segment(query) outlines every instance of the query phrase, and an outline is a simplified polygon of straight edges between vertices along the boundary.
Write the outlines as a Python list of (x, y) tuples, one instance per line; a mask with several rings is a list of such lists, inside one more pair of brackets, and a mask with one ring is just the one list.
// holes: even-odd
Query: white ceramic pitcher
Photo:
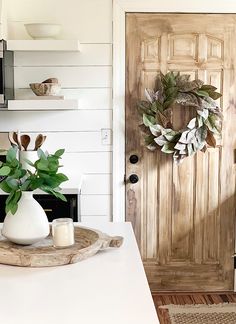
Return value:
[(22, 196), (18, 203), (18, 209), (14, 215), (10, 212), (8, 212), (5, 218), (2, 230), (2, 235), (12, 242), (19, 244), (25, 245), (29, 245), (37, 242), (41, 240), (49, 235), (49, 225), (47, 217), (45, 212), (41, 206), (33, 197), (33, 191), (26, 191), (22, 192)]

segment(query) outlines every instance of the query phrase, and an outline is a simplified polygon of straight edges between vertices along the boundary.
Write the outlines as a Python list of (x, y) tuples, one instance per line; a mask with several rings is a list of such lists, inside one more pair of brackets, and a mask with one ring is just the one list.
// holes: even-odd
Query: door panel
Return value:
[[(140, 249), (151, 288), (155, 290), (233, 290), (233, 263), (232, 256), (234, 249), (235, 185), (235, 163), (234, 151), (236, 147), (235, 125), (236, 119), (236, 97), (235, 70), (235, 37), (236, 15), (226, 14), (144, 14), (128, 13), (126, 17), (126, 177), (135, 172), (140, 178), (134, 185), (127, 181), (126, 188), (126, 220), (132, 222)], [(137, 111), (137, 101), (144, 98), (144, 88), (154, 88), (157, 72), (177, 71), (191, 75), (191, 79), (198, 78), (217, 87), (219, 92), (223, 93), (223, 97), (218, 100), (223, 109), (224, 117), (222, 138), (215, 149), (209, 149), (206, 153), (198, 152), (195, 156), (186, 158), (180, 166), (173, 164), (172, 157), (159, 151), (151, 152), (145, 148), (139, 127), (140, 117)], [(176, 106), (172, 121), (176, 129), (182, 128), (195, 115), (193, 110)], [(136, 153), (139, 157), (138, 164), (130, 164), (129, 156)]]

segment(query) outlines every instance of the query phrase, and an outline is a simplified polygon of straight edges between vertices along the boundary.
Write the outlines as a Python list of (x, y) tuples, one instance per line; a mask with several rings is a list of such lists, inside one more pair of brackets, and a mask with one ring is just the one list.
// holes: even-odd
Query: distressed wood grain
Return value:
[[(127, 13), (126, 18), (126, 181), (131, 173), (136, 173), (140, 180), (135, 184), (126, 183), (127, 198), (126, 203), (127, 211), (126, 220), (132, 221), (150, 285), (153, 291), (164, 290), (209, 290), (233, 290), (233, 264), (232, 255), (234, 251), (235, 198), (235, 164), (236, 134), (235, 130), (236, 120), (236, 91), (235, 72), (236, 48), (234, 40), (236, 35), (236, 14), (179, 14)], [(160, 72), (165, 73), (169, 71), (178, 71), (182, 74), (190, 74), (191, 79), (200, 79), (209, 84), (216, 86), (223, 96), (217, 101), (223, 109), (224, 117), (222, 128), (223, 138), (217, 142), (217, 149), (209, 149), (207, 153), (198, 152), (195, 156), (188, 158), (179, 166), (173, 165), (172, 157), (159, 152), (150, 152), (144, 146), (143, 138), (139, 126), (141, 119), (137, 111), (137, 101), (144, 98), (144, 88), (154, 88), (156, 75)], [(191, 108), (174, 105), (172, 109), (172, 121), (175, 129), (182, 129), (195, 113)], [(137, 154), (140, 161), (136, 164), (131, 164), (128, 157), (132, 154)]]
[(75, 263), (86, 259), (92, 256), (102, 249), (105, 249), (109, 247), (115, 247), (117, 248), (121, 246), (123, 242), (123, 238), (119, 236), (112, 237), (97, 230), (96, 230), (75, 226), (75, 245), (66, 248), (60, 249), (53, 246), (52, 236), (50, 235), (43, 240), (35, 244), (27, 246), (23, 246), (15, 244), (1, 237), (0, 238), (0, 263), (10, 265), (25, 267), (44, 267), (57, 266)]

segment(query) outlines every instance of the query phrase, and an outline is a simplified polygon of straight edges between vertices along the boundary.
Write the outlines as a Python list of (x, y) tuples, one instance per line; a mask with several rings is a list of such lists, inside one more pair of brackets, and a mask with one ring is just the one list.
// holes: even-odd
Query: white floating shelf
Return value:
[(69, 51), (80, 51), (81, 49), (80, 42), (77, 40), (8, 40), (7, 43), (7, 49), (13, 51)]
[(56, 100), (51, 99), (49, 100), (42, 99), (42, 100), (36, 99), (38, 100), (9, 100), (8, 103), (8, 110), (15, 111), (31, 111), (35, 110), (39, 111), (44, 110), (44, 111), (51, 110), (77, 110), (78, 108), (78, 100), (74, 99)]

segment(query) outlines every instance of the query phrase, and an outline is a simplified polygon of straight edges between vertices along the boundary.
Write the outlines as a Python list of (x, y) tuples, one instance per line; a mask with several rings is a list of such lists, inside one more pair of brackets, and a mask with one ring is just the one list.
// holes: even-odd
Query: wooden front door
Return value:
[[(158, 14), (128, 13), (126, 17), (126, 180), (133, 173), (140, 179), (136, 183), (126, 182), (126, 220), (132, 222), (140, 249), (148, 278), (152, 290), (233, 290), (233, 269), (235, 198), (235, 167), (236, 131), (236, 84), (235, 80), (236, 42), (236, 15), (226, 14)], [(169, 71), (179, 71), (186, 74), (190, 74), (192, 79), (198, 78), (217, 87), (219, 92), (224, 93), (220, 103), (224, 113), (223, 134), (220, 146), (205, 153), (199, 152), (195, 156), (185, 159), (181, 165), (173, 164), (172, 156), (159, 151), (151, 152), (145, 147), (138, 124), (140, 119), (137, 109), (137, 101), (144, 97), (144, 88), (154, 88), (155, 79), (159, 71), (165, 73)], [(186, 109), (176, 113), (175, 119), (179, 119), (179, 125), (186, 125), (192, 113)], [(139, 160), (133, 165), (130, 161), (130, 155), (137, 155)]]

